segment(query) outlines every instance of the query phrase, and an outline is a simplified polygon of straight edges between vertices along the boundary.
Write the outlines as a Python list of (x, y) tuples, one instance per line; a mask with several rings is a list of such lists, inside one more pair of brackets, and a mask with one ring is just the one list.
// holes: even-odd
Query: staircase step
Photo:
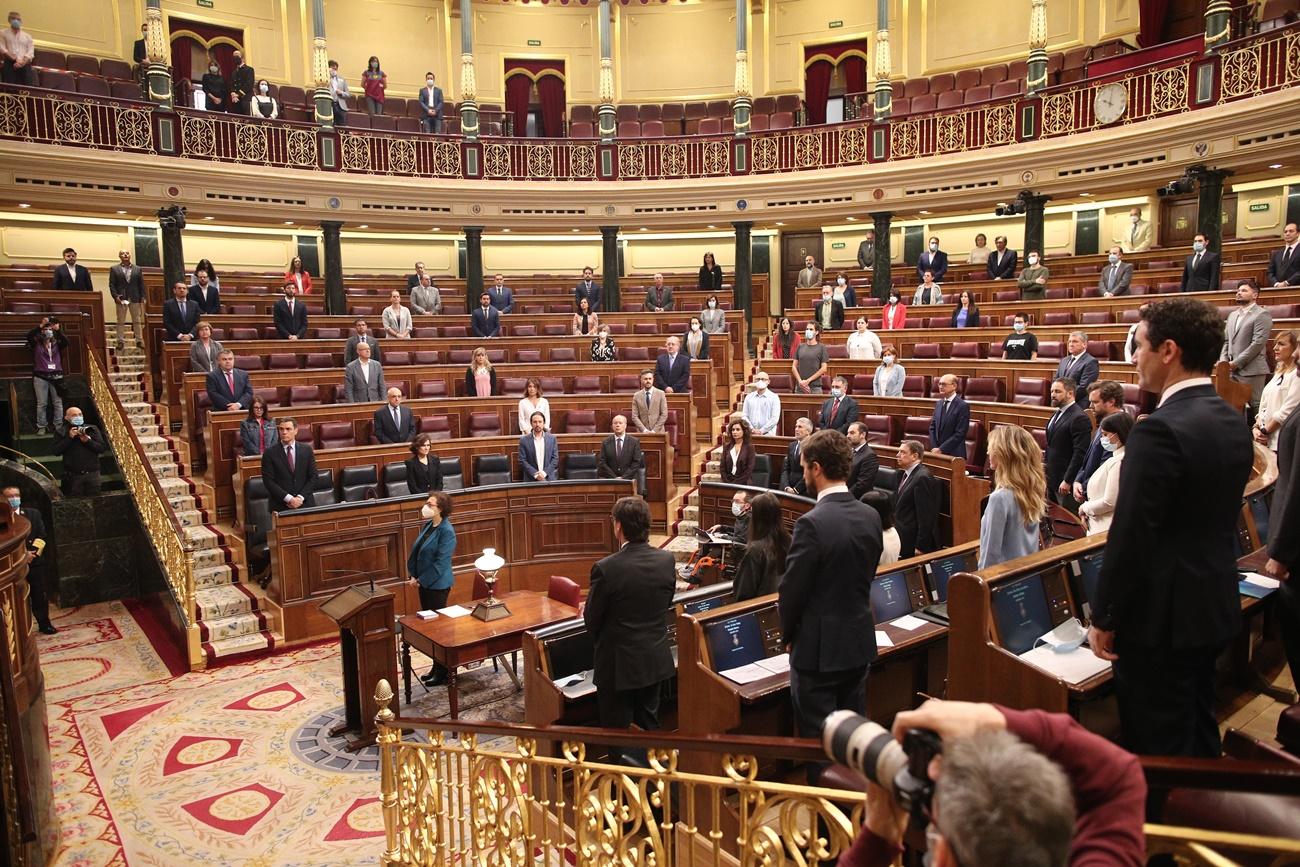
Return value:
[(265, 617), (258, 611), (235, 614), (229, 617), (200, 620), (200, 627), (204, 643), (214, 643), (243, 636), (258, 634), (266, 628)]
[(205, 621), (216, 621), (233, 617), (243, 614), (250, 614), (257, 610), (257, 599), (241, 585), (230, 583), (208, 587), (196, 591), (195, 596), (200, 618)]
[(222, 661), (263, 652), (274, 649), (282, 639), (267, 631), (253, 633), (204, 643), (203, 648), (209, 662)]
[(198, 505), (194, 497), (188, 493), (179, 493), (174, 496), (169, 496), (168, 501), (173, 510), (177, 512), (197, 509)]
[(176, 510), (175, 514), (182, 527), (199, 526), (203, 524), (203, 514), (197, 510), (192, 509), (188, 510)]
[(200, 568), (196, 561), (193, 568), (194, 578), (196, 590), (201, 589), (214, 588), (232, 583), (233, 572), (229, 566), (223, 563), (215, 566)]
[(687, 520), (698, 523), (699, 513), (699, 509), (698, 505), (687, 505), (682, 507), (681, 513), (683, 521)]
[(203, 548), (193, 551), (192, 558), (195, 570), (207, 570), (226, 565), (225, 553), (220, 547)]
[(183, 532), (190, 547), (194, 549), (215, 549), (219, 547), (219, 536), (207, 526), (189, 526), (183, 528)]

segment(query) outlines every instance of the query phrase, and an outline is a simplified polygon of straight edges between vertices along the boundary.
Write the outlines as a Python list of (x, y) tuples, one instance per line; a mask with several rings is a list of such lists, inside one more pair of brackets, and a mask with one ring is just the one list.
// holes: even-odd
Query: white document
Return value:
[(747, 684), (771, 676), (772, 672), (755, 663), (719, 672), (722, 676), (739, 684)]
[(456, 618), (472, 614), (471, 610), (459, 605), (454, 605), (444, 608), (438, 609), (438, 613), (449, 618)]
[(876, 644), (878, 648), (895, 646), (886, 632), (878, 630), (875, 630), (875, 636)]
[(773, 674), (784, 674), (790, 669), (789, 653), (783, 653), (778, 655), (758, 661), (754, 664)]
[(421, 610), (416, 612), (417, 616), (422, 620), (429, 620), (434, 619), (438, 616), (436, 612), (432, 610)]
[(924, 625), (928, 622), (908, 614), (895, 619), (889, 622), (891, 626), (910, 631)]
[(1095, 656), (1089, 647), (1080, 647), (1067, 653), (1056, 652), (1049, 646), (1043, 645), (1022, 653), (1020, 658), (1037, 668), (1072, 684), (1077, 685), (1098, 674), (1110, 670), (1111, 663)]
[(1243, 576), (1242, 580), (1254, 585), (1269, 589), (1276, 589), (1280, 587), (1280, 581), (1254, 572), (1245, 572)]

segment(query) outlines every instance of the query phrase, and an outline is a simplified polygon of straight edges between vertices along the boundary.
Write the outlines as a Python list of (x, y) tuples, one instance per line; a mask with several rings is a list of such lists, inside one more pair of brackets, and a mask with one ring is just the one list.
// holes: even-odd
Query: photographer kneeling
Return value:
[(822, 738), (830, 756), (868, 777), (866, 820), (853, 846), (838, 860), (841, 867), (884, 867), (900, 853), (909, 819), (925, 826), (928, 865), (932, 867), (1080, 867), (1084, 865), (1143, 865), (1146, 858), (1143, 830), (1146, 786), (1138, 758), (1078, 725), (1070, 716), (1034, 710), (1018, 711), (990, 704), (929, 700), (918, 710), (899, 713), (892, 734), (850, 712), (837, 712), (826, 719)]
[(84, 415), (78, 407), (69, 407), (64, 415), (65, 421), (64, 436), (57, 438), (54, 444), (54, 452), (63, 458), (62, 492), (66, 496), (94, 496), (100, 492), (101, 482), (99, 456), (109, 449), (98, 427), (86, 425)]

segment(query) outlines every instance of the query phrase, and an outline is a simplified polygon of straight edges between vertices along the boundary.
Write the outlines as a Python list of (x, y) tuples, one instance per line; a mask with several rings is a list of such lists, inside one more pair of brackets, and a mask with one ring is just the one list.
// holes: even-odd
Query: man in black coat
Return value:
[(1283, 234), (1284, 246), (1271, 254), (1265, 285), (1277, 288), (1300, 285), (1300, 234), (1297, 230), (1297, 223), (1291, 222), (1286, 225)]
[(895, 497), (895, 525), (900, 538), (900, 558), (910, 557), (919, 552), (929, 552), (939, 549), (937, 536), (939, 511), (942, 498), (942, 485), (921, 462), (925, 450), (918, 441), (908, 440), (900, 444), (897, 454), (898, 485)]
[(1300, 588), (1296, 587), (1300, 579), (1300, 414), (1293, 412), (1279, 430), (1277, 454), (1278, 475), (1272, 500), (1267, 547), (1269, 557), (1264, 569), (1265, 574), (1280, 581), (1275, 611), (1281, 630), (1285, 654), (1294, 679), (1300, 670)]
[(879, 460), (867, 441), (868, 433), (865, 423), (854, 421), (848, 427), (847, 437), (853, 452), (847, 483), (850, 493), (859, 500), (866, 493), (874, 489), (876, 479), (879, 469)]
[[(621, 550), (594, 563), (590, 575), (590, 586), (583, 617), (594, 644), (594, 680), (597, 690), (597, 706), (600, 725), (609, 728), (627, 728), (633, 724), (643, 730), (659, 729), (658, 710), (662, 683), (676, 674), (666, 626), (675, 590), (675, 562), (671, 553), (649, 546), (650, 513), (648, 504), (640, 497), (622, 497), (616, 502), (612, 511), (614, 534)], [(611, 747), (611, 756), (615, 761), (622, 756), (619, 749)]]
[(210, 277), (206, 269), (200, 268), (194, 272), (194, 281), (189, 288), (188, 297), (199, 309), (203, 315), (215, 315), (221, 313), (221, 308), (219, 288), (211, 282)]
[(965, 442), (969, 427), (970, 415), (969, 406), (957, 392), (957, 378), (951, 374), (943, 374), (939, 380), (939, 399), (936, 403), (929, 430), (931, 451), (942, 453), (955, 457), (966, 458), (966, 446)]
[(16, 487), (10, 486), (3, 489), (2, 494), (13, 510), (14, 514), (23, 516), (31, 523), (31, 529), (26, 541), (30, 608), (41, 633), (47, 635), (56, 634), (58, 630), (51, 624), (44, 566), (44, 550), (47, 542), (42, 514), (36, 509), (24, 507), (21, 503), (21, 491)]
[(286, 282), (283, 287), (284, 297), (276, 301), (273, 308), (273, 319), (278, 335), (281, 339), (296, 340), (305, 338), (307, 331), (307, 313), (305, 304), (295, 299), (297, 288), (295, 282)]
[(639, 472), (644, 466), (644, 456), (638, 439), (626, 433), (628, 419), (622, 414), (614, 416), (611, 422), (611, 434), (602, 443), (598, 459), (597, 474), (599, 478), (618, 478), (636, 480)]
[(54, 272), (54, 282), (53, 289), (58, 290), (93, 291), (93, 284), (90, 273), (85, 267), (77, 264), (77, 254), (75, 250), (69, 247), (63, 251), (64, 264), (57, 267)]
[(277, 420), (278, 443), (270, 447), (263, 453), (261, 462), (262, 478), (268, 493), (268, 504), (272, 512), (315, 506), (313, 490), (316, 474), (313, 449), (310, 445), (296, 442), (297, 424), (294, 418), (282, 418)]
[(376, 439), (382, 444), (404, 443), (413, 441), (417, 433), (418, 421), (410, 409), (402, 406), (403, 397), (399, 388), (394, 386), (388, 388), (386, 393), (387, 405), (375, 411), (373, 418), (373, 428)]
[(224, 411), (247, 410), (254, 398), (248, 374), (234, 366), (234, 354), (232, 350), (224, 349), (218, 355), (216, 368), (207, 374), (205, 384), (212, 411)]
[(820, 411), (818, 429), (834, 429), (846, 435), (850, 424), (858, 420), (860, 412), (858, 402), (852, 397), (847, 395), (847, 380), (842, 376), (837, 375), (831, 381), (831, 397), (824, 401)]
[(1075, 399), (1076, 385), (1073, 379), (1066, 377), (1054, 380), (1051, 387), (1051, 403), (1057, 409), (1048, 422), (1046, 430), (1046, 478), (1049, 498), (1076, 514), (1079, 504), (1072, 496), (1072, 484), (1083, 464), (1092, 432), (1091, 422)]
[(499, 336), (501, 327), (499, 310), (492, 306), (489, 294), (485, 291), (480, 294), (480, 305), (471, 312), (471, 332), (474, 337), (485, 338)]
[(197, 305), (187, 299), (187, 288), (183, 282), (176, 282), (172, 288), (174, 296), (163, 305), (163, 319), (167, 340), (192, 341), (200, 316), (200, 311)]
[(244, 64), (242, 51), (237, 51), (231, 56), (235, 66), (229, 85), (228, 111), (235, 114), (249, 115), (252, 95), (254, 94), (256, 81), (254, 67)]
[(1179, 298), (1146, 306), (1139, 320), (1135, 360), (1141, 389), (1162, 395), (1156, 409), (1134, 428), (1127, 441), (1119, 491), (1089, 631), (1088, 643), (1097, 656), (1112, 661), (1123, 746), (1139, 755), (1219, 756), (1222, 747), (1215, 715), (1215, 660), (1241, 627), (1235, 540), (1237, 523), (1253, 457), (1251, 437), (1243, 417), (1217, 395), (1210, 377), (1224, 341), (1224, 323), (1214, 307), (1192, 298)]
[(865, 687), (869, 665), (877, 653), (873, 617), (870, 606), (870, 588), (883, 547), (882, 526), (878, 513), (852, 496), (845, 483), (851, 466), (851, 449), (847, 438), (835, 430), (822, 430), (810, 436), (800, 455), (807, 487), (817, 498), (817, 506), (797, 519), (777, 594), (783, 642), (790, 652), (790, 692), (798, 736), (819, 738), (825, 717), (837, 709), (866, 714)]
[(665, 351), (657, 356), (654, 378), (654, 385), (667, 393), (689, 393), (691, 389), (690, 364), (690, 355), (680, 351), (680, 338), (670, 335), (665, 342)]
[(1067, 354), (1058, 363), (1056, 378), (1068, 378), (1076, 382), (1075, 401), (1082, 405), (1087, 399), (1087, 393), (1092, 384), (1099, 379), (1099, 361), (1087, 351), (1088, 338), (1086, 332), (1074, 331), (1068, 335), (1066, 349)]
[(594, 270), (589, 266), (583, 268), (583, 280), (574, 289), (575, 303), (575, 310), (583, 297), (587, 298), (592, 312), (597, 312), (600, 308), (602, 292), (602, 286), (594, 280)]
[(1186, 258), (1185, 265), (1181, 280), (1180, 291), (1185, 292), (1207, 291), (1218, 290), (1220, 286), (1220, 260), (1219, 255), (1209, 250), (1208, 240), (1205, 235), (1199, 233), (1194, 237), (1193, 253)]
[(811, 419), (802, 417), (796, 420), (794, 431), (795, 438), (789, 443), (780, 478), (779, 487), (784, 492), (804, 496), (808, 495), (801, 463), (801, 449), (813, 431)]

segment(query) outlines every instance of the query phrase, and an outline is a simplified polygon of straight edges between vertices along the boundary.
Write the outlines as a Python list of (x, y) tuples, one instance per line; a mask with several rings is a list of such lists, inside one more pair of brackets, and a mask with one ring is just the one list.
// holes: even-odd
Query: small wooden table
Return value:
[(411, 648), (413, 647), (446, 667), (450, 718), (457, 719), (459, 708), (456, 671), (459, 666), (521, 649), (523, 632), (577, 616), (578, 609), (536, 592), (520, 590), (507, 593), (498, 597), (508, 605), (510, 616), (490, 622), (481, 621), (471, 616), (452, 618), (441, 615), (433, 620), (422, 620), (414, 614), (405, 615), (399, 621), (406, 703), (410, 703), (412, 696)]

